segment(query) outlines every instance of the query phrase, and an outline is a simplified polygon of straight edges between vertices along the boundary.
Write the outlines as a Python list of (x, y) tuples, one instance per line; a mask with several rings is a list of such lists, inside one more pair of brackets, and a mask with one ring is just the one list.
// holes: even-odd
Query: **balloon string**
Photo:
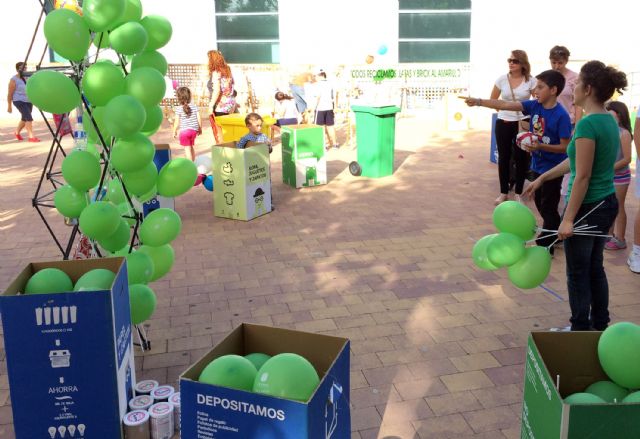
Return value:
[[(587, 230), (592, 228), (596, 226), (583, 225), (583, 226), (574, 227), (574, 231), (573, 235), (588, 236), (611, 238), (613, 235), (606, 235), (599, 231)], [(579, 223), (583, 220), (604, 203), (605, 200), (603, 200), (593, 208), (579, 219), (573, 223), (574, 225)], [(537, 238), (526, 242), (528, 243), (535, 242), (536, 240), (557, 235), (559, 232), (551, 230), (539, 228), (540, 231), (547, 231), (552, 233)], [(558, 237), (548, 246), (545, 248), (550, 249), (557, 242), (561, 239)]]

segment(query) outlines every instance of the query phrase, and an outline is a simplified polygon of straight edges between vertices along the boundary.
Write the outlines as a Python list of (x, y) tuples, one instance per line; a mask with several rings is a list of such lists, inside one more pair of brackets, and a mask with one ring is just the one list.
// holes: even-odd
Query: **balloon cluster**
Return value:
[(210, 154), (201, 154), (203, 155), (196, 156), (194, 162), (197, 168), (198, 175), (198, 179), (196, 181), (196, 185), (201, 183), (209, 192), (213, 191), (212, 159)]
[(591, 384), (582, 392), (575, 393), (565, 398), (565, 403), (570, 404), (640, 403), (640, 351), (640, 326), (629, 322), (619, 322), (607, 328), (600, 337), (597, 348), (600, 364), (611, 381), (601, 381)]
[(507, 201), (498, 205), (493, 212), (493, 222), (499, 233), (485, 236), (476, 242), (472, 251), (472, 257), (477, 267), (484, 270), (492, 271), (504, 267), (508, 267), (508, 276), (512, 283), (519, 288), (528, 289), (539, 286), (548, 276), (551, 265), (551, 255), (546, 248), (538, 246), (526, 247), (526, 242), (532, 239), (536, 232), (536, 221), (534, 215), (528, 207), (515, 201)]
[(305, 402), (310, 398), (319, 383), (319, 377), (313, 365), (302, 356), (291, 353), (282, 353), (271, 357), (261, 353), (253, 353), (244, 357), (237, 355), (226, 355), (217, 358), (204, 368), (199, 377), (200, 382), (282, 398)]
[[(55, 207), (65, 217), (78, 218), (80, 231), (99, 246), (104, 252), (127, 257), (133, 323), (138, 324), (149, 318), (155, 308), (155, 294), (146, 284), (165, 275), (174, 263), (174, 252), (170, 243), (179, 234), (181, 227), (180, 216), (168, 209), (158, 209), (147, 216), (139, 229), (139, 242), (130, 230), (142, 217), (132, 200), (144, 203), (156, 196), (175, 197), (186, 193), (197, 179), (197, 168), (189, 159), (179, 158), (168, 161), (159, 172), (153, 161), (155, 148), (149, 137), (159, 129), (164, 117), (160, 104), (165, 92), (166, 59), (157, 50), (169, 43), (173, 28), (166, 18), (154, 15), (142, 16), (141, 0), (83, 0), (82, 10), (63, 8), (54, 10), (47, 15), (44, 25), (44, 33), (49, 46), (62, 56), (71, 61), (78, 78), (77, 83), (58, 71), (44, 70), (36, 72), (27, 83), (27, 93), (34, 105), (47, 112), (65, 114), (84, 103), (91, 119), (84, 124), (89, 142), (88, 148), (73, 150), (62, 162), (62, 174), (67, 184), (57, 189), (54, 198)], [(92, 42), (99, 49), (112, 48), (118, 55), (120, 66), (108, 60), (99, 60), (91, 65), (87, 54)], [(124, 56), (131, 56), (130, 73), (126, 68)], [(141, 242), (142, 246), (132, 253), (133, 247)]]
[(107, 269), (94, 269), (87, 272), (79, 278), (74, 285), (70, 278), (64, 271), (54, 268), (45, 268), (35, 273), (28, 281), (25, 287), (25, 294), (42, 294), (59, 293), (75, 291), (87, 291), (106, 290), (110, 289), (115, 278), (115, 273)]

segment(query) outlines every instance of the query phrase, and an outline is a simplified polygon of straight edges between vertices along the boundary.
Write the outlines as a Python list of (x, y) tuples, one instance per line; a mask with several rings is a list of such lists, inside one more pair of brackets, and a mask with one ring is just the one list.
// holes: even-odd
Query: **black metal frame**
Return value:
[[(57, 188), (63, 184), (60, 180), (62, 174), (61, 170), (53, 169), (59, 154), (66, 158), (67, 154), (61, 144), (62, 136), (60, 132), (65, 119), (69, 120), (69, 113), (63, 115), (58, 126), (54, 129), (42, 110), (38, 109), (53, 138), (35, 193), (32, 199), (32, 204), (61, 252), (64, 260), (68, 260), (77, 237), (80, 235), (77, 222), (73, 226), (69, 237), (65, 240), (56, 236), (41, 208), (55, 208), (53, 197)], [(106, 176), (109, 171), (110, 152), (114, 142), (108, 146), (94, 118), (89, 104), (85, 97), (81, 94), (83, 107), (95, 129), (103, 148), (101, 156), (102, 173), (98, 187), (103, 188)], [(50, 69), (59, 71), (72, 79), (80, 90), (80, 81), (86, 65), (82, 62), (77, 64), (72, 62), (68, 66), (42, 67), (42, 62), (49, 47), (47, 43), (35, 70)], [(139, 243), (138, 230), (143, 218), (143, 213), (137, 211), (123, 181), (117, 171), (112, 170), (111, 178), (116, 178), (121, 181), (128, 204), (133, 210), (136, 222), (133, 231), (129, 248), (129, 254), (135, 245)], [(47, 3), (51, 0), (37, 0), (42, 8), (26, 55), (21, 73), (25, 73), (27, 62), (32, 51), (35, 39), (46, 11)], [(138, 335), (139, 343), (133, 343), (144, 351), (150, 349), (151, 343), (141, 325), (133, 325)], [(53, 190), (46, 191), (42, 188), (46, 180), (53, 186)], [(125, 60), (119, 55), (120, 65), (127, 75)], [(97, 201), (103, 197), (102, 189), (101, 188), (95, 195)], [(101, 257), (99, 249), (94, 246), (97, 255)], [(94, 61), (97, 61), (100, 49), (98, 49)], [(98, 45), (101, 46), (102, 34)], [(124, 216), (125, 218), (134, 219), (134, 217)]]

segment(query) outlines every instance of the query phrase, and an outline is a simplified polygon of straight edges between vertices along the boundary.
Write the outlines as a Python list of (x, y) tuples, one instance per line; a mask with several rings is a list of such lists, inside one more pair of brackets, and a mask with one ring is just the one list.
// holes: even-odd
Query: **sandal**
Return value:
[(29, 138), (28, 141), (34, 143), (40, 142), (40, 139), (36, 137), (32, 137), (34, 138)]
[(23, 139), (23, 137), (18, 133), (14, 133), (15, 137), (18, 141), (22, 141)]

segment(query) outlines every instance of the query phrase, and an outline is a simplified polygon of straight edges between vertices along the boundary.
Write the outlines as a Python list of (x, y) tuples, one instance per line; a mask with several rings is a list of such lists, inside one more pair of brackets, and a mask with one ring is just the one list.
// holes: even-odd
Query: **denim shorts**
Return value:
[(31, 102), (17, 101), (13, 101), (13, 105), (18, 109), (21, 115), (21, 121), (28, 122), (33, 121), (32, 114), (31, 115), (33, 106)]

